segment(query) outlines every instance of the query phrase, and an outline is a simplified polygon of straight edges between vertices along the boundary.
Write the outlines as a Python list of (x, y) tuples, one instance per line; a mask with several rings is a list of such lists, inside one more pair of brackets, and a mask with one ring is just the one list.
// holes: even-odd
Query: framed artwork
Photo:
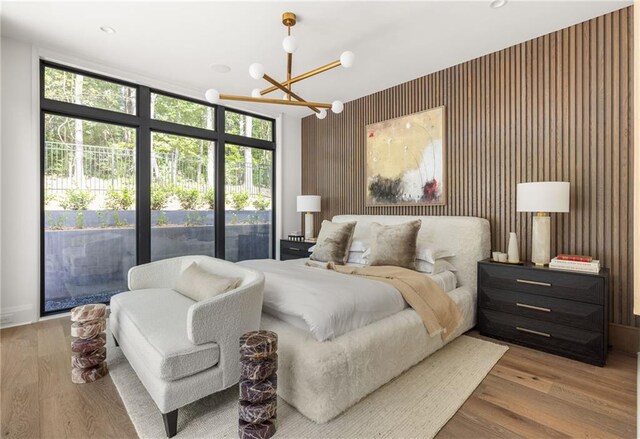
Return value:
[(425, 111), (373, 124), (366, 126), (366, 206), (431, 205), (445, 205), (445, 159), (446, 155), (445, 128), (445, 107), (442, 106)]

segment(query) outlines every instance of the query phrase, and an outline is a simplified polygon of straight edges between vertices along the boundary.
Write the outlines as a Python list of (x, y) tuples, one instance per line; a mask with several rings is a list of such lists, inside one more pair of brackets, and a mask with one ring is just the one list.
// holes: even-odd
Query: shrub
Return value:
[(109, 224), (108, 221), (108, 219), (106, 217), (106, 213), (98, 210), (97, 215), (100, 228), (107, 228)]
[(234, 210), (238, 211), (243, 209), (248, 206), (249, 202), (249, 194), (245, 191), (236, 192), (231, 195), (231, 204)]
[(134, 204), (135, 198), (135, 191), (130, 188), (125, 186), (122, 190), (119, 191), (114, 189), (111, 187), (108, 191), (106, 196), (105, 205), (106, 208), (112, 210), (128, 210)]
[(256, 210), (262, 211), (266, 210), (269, 206), (271, 202), (270, 198), (264, 196), (264, 195), (260, 194), (254, 199), (253, 203), (253, 207), (254, 206)]
[(66, 210), (87, 210), (89, 205), (95, 197), (90, 191), (85, 191), (77, 187), (73, 188), (67, 189), (60, 203), (61, 207)]
[(44, 202), (45, 206), (46, 206), (53, 202), (56, 198), (56, 196), (48, 190), (45, 190), (44, 195)]
[(84, 229), (85, 227), (85, 223), (84, 214), (80, 212), (76, 215), (75, 220), (75, 228), (78, 229)]
[(113, 221), (115, 227), (126, 227), (128, 224), (126, 220), (127, 219), (121, 219), (118, 212), (117, 211), (113, 211), (112, 213)]
[(197, 189), (193, 188), (194, 189), (179, 189), (176, 191), (176, 195), (179, 201), (181, 207), (185, 210), (195, 210), (200, 204), (200, 194)]
[(53, 214), (50, 211), (47, 215), (48, 219), (49, 229), (54, 230), (63, 230), (66, 220), (66, 215), (60, 212), (54, 220)]
[(161, 210), (166, 208), (170, 198), (172, 194), (171, 189), (163, 186), (153, 186), (151, 190), (151, 210)]
[(203, 195), (204, 201), (209, 210), (215, 210), (215, 189), (213, 188), (208, 188)]
[(157, 222), (157, 226), (163, 226), (167, 224), (167, 220), (166, 213), (164, 212), (160, 212), (158, 216)]

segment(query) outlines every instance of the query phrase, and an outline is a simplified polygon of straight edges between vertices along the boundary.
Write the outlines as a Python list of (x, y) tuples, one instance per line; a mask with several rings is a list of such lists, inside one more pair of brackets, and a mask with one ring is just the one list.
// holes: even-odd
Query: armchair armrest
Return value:
[(240, 287), (223, 294), (201, 302), (196, 302), (190, 307), (187, 317), (187, 334), (190, 341), (196, 345), (211, 342), (217, 343), (220, 350), (219, 366), (223, 369), (223, 378), (225, 386), (233, 384), (239, 380), (239, 337), (247, 332), (259, 329), (261, 317), (263, 298), (264, 274), (252, 271), (252, 281)]
[(182, 271), (182, 262), (183, 258), (179, 257), (157, 261), (132, 267), (128, 273), (128, 288), (131, 290), (154, 288), (173, 288)]

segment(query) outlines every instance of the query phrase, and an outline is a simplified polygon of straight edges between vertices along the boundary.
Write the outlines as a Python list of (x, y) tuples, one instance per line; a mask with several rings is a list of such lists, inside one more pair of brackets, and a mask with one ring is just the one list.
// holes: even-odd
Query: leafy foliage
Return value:
[(79, 187), (75, 187), (66, 190), (62, 200), (60, 202), (61, 207), (66, 210), (87, 210), (90, 204), (95, 197), (90, 191), (86, 191), (78, 188)]
[(135, 200), (135, 193), (133, 189), (125, 187), (121, 190), (114, 190), (112, 186), (108, 191), (106, 196), (105, 205), (106, 209), (117, 210), (126, 210), (130, 209), (133, 204)]
[(78, 229), (84, 229), (85, 227), (85, 223), (84, 214), (81, 212), (80, 212), (76, 215), (75, 220), (75, 228)]
[(230, 195), (230, 203), (234, 209), (234, 210), (238, 211), (243, 209), (248, 206), (249, 202), (249, 194), (245, 191), (241, 191), (239, 192), (235, 192)]
[(253, 206), (254, 206), (256, 210), (262, 211), (266, 210), (269, 206), (271, 202), (270, 198), (268, 198), (261, 194), (260, 194), (258, 195), (257, 195), (253, 202)]
[(215, 210), (215, 189), (213, 188), (208, 188), (203, 195), (203, 197), (206, 207), (211, 210)]
[(172, 195), (172, 189), (168, 187), (154, 185), (151, 189), (151, 195), (150, 193), (151, 201), (151, 210), (161, 210), (166, 208), (168, 204), (169, 200)]
[(195, 210), (200, 204), (200, 194), (198, 190), (194, 188), (190, 189), (180, 189), (176, 191), (176, 195), (179, 201), (181, 208), (185, 210)]
[(50, 211), (47, 215), (47, 220), (49, 227), (49, 229), (54, 230), (62, 230), (64, 227), (66, 220), (66, 215), (59, 212), (57, 216), (56, 219)]

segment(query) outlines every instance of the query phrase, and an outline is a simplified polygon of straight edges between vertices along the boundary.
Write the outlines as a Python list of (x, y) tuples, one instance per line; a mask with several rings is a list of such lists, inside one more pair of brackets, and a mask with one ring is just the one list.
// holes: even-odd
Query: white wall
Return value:
[[(1, 41), (1, 74), (2, 100), (1, 104), (0, 187), (0, 263), (0, 326), (4, 327), (33, 322), (39, 320), (40, 294), (40, 243), (39, 220), (40, 161), (38, 131), (39, 122), (37, 92), (38, 56), (140, 83), (189, 96), (197, 96), (197, 92), (136, 75), (108, 68), (100, 65), (43, 49), (33, 48), (31, 44), (3, 37)], [(295, 196), (300, 194), (301, 182), (301, 119), (283, 114), (277, 131), (281, 137), (278, 143), (276, 175), (278, 212), (277, 236), (300, 229), (299, 218), (295, 208)]]
[(301, 119), (297, 117), (283, 115), (283, 128), (282, 133), (283, 141), (281, 169), (277, 171), (282, 177), (280, 196), (282, 200), (281, 209), (281, 223), (279, 229), (281, 232), (281, 236), (286, 238), (289, 233), (293, 231), (301, 231), (301, 218), (300, 214), (296, 212), (296, 196), (301, 194)]
[(0, 311), (3, 326), (35, 321), (39, 315), (39, 211), (40, 163), (38, 143), (32, 120), (37, 109), (33, 108), (32, 79), (32, 50), (31, 45), (2, 37), (2, 54), (1, 58), (2, 80), (2, 118), (0, 187), (1, 193), (1, 252)]

